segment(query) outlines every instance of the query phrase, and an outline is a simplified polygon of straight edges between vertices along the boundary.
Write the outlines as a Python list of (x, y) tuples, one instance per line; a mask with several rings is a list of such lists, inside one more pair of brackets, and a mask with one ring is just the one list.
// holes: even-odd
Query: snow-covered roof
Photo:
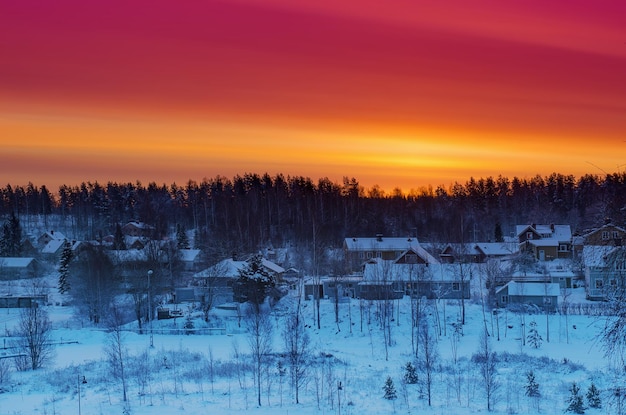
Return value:
[[(248, 262), (244, 261), (233, 260), (232, 258), (228, 258), (206, 269), (194, 274), (194, 278), (221, 277), (225, 277), (238, 278), (240, 270), (247, 266)], [(263, 266), (272, 272), (277, 274), (285, 272), (284, 268), (270, 261), (263, 258), (262, 261)]]
[(198, 249), (180, 249), (179, 252), (181, 261), (187, 262), (191, 262), (195, 261), (198, 257), (201, 251)]
[(133, 262), (140, 262), (147, 261), (147, 256), (146, 251), (137, 249), (129, 249), (127, 250), (109, 250), (105, 251), (111, 260), (116, 263)]
[(35, 259), (31, 257), (0, 257), (0, 268), (25, 268), (29, 266)]
[(411, 237), (369, 237), (363, 238), (349, 237), (345, 239), (345, 245), (349, 251), (404, 251), (410, 248), (417, 249), (420, 247), (417, 238)]
[(489, 242), (481, 242), (475, 244), (475, 248), (479, 250), (483, 253), (488, 256), (504, 256), (513, 254), (518, 252), (519, 248), (517, 244), (513, 244), (500, 242), (493, 243)]
[(615, 251), (621, 248), (617, 247), (611, 246), (589, 245), (584, 245), (582, 252), (582, 257), (584, 265), (588, 267), (604, 267), (606, 264), (606, 257), (614, 251)]
[(508, 296), (560, 296), (560, 285), (557, 283), (543, 283), (519, 282), (511, 281), (504, 286), (497, 289), (495, 294), (497, 294), (508, 288)]
[(42, 234), (40, 238), (47, 236), (49, 239), (54, 240), (65, 240), (66, 238), (64, 234), (58, 231), (50, 230), (52, 231), (47, 231), (43, 234)]
[(42, 248), (41, 253), (46, 254), (54, 254), (60, 250), (66, 241), (64, 240), (66, 239), (54, 239), (50, 241)]
[(566, 241), (571, 241), (572, 237), (571, 229), (570, 225), (542, 225), (516, 225), (516, 233), (518, 236), (524, 233), (529, 230), (533, 230), (542, 236), (542, 238), (554, 239), (561, 242)]
[(626, 234), (626, 229), (624, 229), (624, 228), (611, 223), (609, 223), (597, 228), (592, 230), (584, 234), (583, 237), (586, 238), (591, 235), (607, 229), (615, 230), (621, 232), (625, 232)]

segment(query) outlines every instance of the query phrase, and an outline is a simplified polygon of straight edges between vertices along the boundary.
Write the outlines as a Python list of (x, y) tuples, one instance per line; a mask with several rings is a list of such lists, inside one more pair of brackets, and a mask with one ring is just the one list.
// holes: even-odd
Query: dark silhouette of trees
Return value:
[[(203, 236), (198, 242), (210, 240), (222, 257), (237, 252), (253, 252), (268, 245), (281, 246), (287, 241), (301, 247), (310, 247), (315, 233), (316, 243), (322, 246), (339, 246), (345, 236), (366, 236), (380, 233), (392, 236), (415, 236), (431, 242), (462, 242), (496, 240), (512, 234), (514, 224), (533, 223), (567, 223), (580, 231), (598, 225), (607, 217), (617, 224), (626, 223), (626, 172), (619, 172), (601, 176), (589, 174), (579, 177), (554, 173), (545, 177), (513, 178), (502, 177), (470, 178), (464, 183), (457, 182), (444, 186), (415, 188), (404, 193), (398, 188), (387, 194), (377, 186), (365, 190), (355, 178), (345, 177), (338, 184), (325, 177), (315, 181), (308, 177), (246, 173), (230, 179), (222, 176), (204, 179), (200, 183), (190, 180), (185, 185), (148, 183), (113, 183), (84, 182), (78, 185), (62, 185), (55, 195), (44, 186), (38, 187), (31, 183), (26, 186), (7, 185), (0, 189), (0, 217), (6, 221), (12, 215), (23, 220), (22, 226), (30, 232), (30, 216), (39, 214), (46, 223), (50, 214), (72, 219), (60, 230), (73, 239), (96, 240), (115, 233), (116, 224), (137, 220), (155, 227), (153, 237), (158, 239), (175, 234), (175, 225)], [(500, 231), (493, 232), (498, 224)]]

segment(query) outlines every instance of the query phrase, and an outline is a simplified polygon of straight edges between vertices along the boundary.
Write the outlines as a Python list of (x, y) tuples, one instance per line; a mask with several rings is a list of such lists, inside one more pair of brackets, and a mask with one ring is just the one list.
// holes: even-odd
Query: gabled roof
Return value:
[(58, 252), (63, 246), (66, 243), (65, 239), (54, 239), (50, 241), (42, 248), (41, 253), (46, 254), (54, 254)]
[(482, 253), (487, 256), (505, 256), (513, 254), (518, 252), (519, 248), (517, 244), (513, 244), (501, 242), (492, 243), (490, 242), (482, 242), (475, 244), (474, 248)]
[(560, 296), (560, 285), (557, 283), (543, 283), (519, 282), (511, 281), (504, 286), (497, 289), (495, 294), (498, 294), (508, 288), (508, 296)]
[(516, 235), (519, 236), (523, 234), (528, 231), (532, 231), (540, 235), (541, 235), (542, 239), (554, 239), (561, 242), (566, 241), (571, 241), (572, 237), (571, 229), (570, 225), (546, 225), (543, 224), (539, 225), (516, 225)]
[(586, 238), (594, 234), (605, 230), (608, 229), (616, 230), (621, 232), (626, 233), (626, 229), (611, 223), (609, 223), (597, 228), (596, 228), (584, 234), (583, 237)]
[(66, 238), (64, 234), (58, 231), (50, 230), (52, 231), (47, 231), (40, 236), (39, 238), (46, 236), (50, 239), (53, 240), (65, 240)]
[(391, 237), (368, 237), (364, 238), (348, 237), (343, 241), (348, 251), (404, 251), (410, 248), (418, 249), (419, 245), (417, 238), (411, 237), (407, 238)]
[(439, 261), (427, 251), (419, 245), (416, 247), (412, 247), (404, 251), (398, 258), (398, 260), (408, 254), (412, 253), (416, 255), (422, 259), (425, 263), (430, 264), (439, 264)]
[(0, 257), (0, 268), (25, 268), (35, 261), (35, 259), (31, 257)]
[[(233, 260), (232, 258), (228, 258), (206, 269), (194, 274), (194, 278), (223, 277), (238, 278), (240, 274), (240, 270), (247, 266), (248, 262), (244, 261)], [(262, 265), (273, 273), (278, 274), (285, 272), (284, 268), (283, 268), (271, 261), (262, 258)]]

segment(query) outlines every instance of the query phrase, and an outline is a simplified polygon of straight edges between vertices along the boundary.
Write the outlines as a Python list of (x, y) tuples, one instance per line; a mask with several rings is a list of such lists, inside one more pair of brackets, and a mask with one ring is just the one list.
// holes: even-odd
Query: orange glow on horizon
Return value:
[(343, 177), (354, 177), (367, 189), (377, 184), (388, 193), (398, 187), (404, 191), (488, 176), (529, 177), (557, 172), (577, 175), (617, 171), (625, 165), (626, 63), (626, 31), (619, 16), (626, 14), (626, 5), (616, 0), (593, 5), (575, 1), (546, 4), (538, 0), (503, 2), (484, 0), (473, 6), (459, 0), (449, 2), (394, 0), (383, 8), (374, 0), (338, 2), (323, 0), (294, 2), (283, 0), (190, 1), (182, 7), (161, 1), (129, 4), (116, 0), (104, 5), (71, 0), (34, 5), (28, 0), (4, 5), (0, 26), (0, 40), (0, 143), (3, 147), (0, 179), (19, 186), (31, 182), (51, 188), (91, 181), (180, 183), (220, 175), (228, 177), (247, 172), (307, 176), (315, 180), (325, 177), (340, 183)]

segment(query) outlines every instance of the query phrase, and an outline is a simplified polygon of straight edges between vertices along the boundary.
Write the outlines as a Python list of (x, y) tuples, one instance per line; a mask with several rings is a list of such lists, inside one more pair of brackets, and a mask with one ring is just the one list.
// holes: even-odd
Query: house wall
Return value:
[[(508, 307), (515, 304), (527, 304), (534, 305), (543, 310), (546, 309), (554, 311), (558, 305), (558, 296), (542, 296), (520, 295), (511, 296), (508, 292), (508, 288), (498, 293), (496, 301), (499, 307)], [(503, 301), (502, 296), (507, 296), (507, 301)], [(549, 303), (544, 302), (547, 297), (549, 299)]]
[[(585, 236), (585, 245), (608, 246), (621, 246), (626, 238), (626, 234), (623, 230), (618, 227), (614, 226), (605, 226), (594, 231)], [(607, 233), (603, 235), (604, 232), (608, 232)]]

